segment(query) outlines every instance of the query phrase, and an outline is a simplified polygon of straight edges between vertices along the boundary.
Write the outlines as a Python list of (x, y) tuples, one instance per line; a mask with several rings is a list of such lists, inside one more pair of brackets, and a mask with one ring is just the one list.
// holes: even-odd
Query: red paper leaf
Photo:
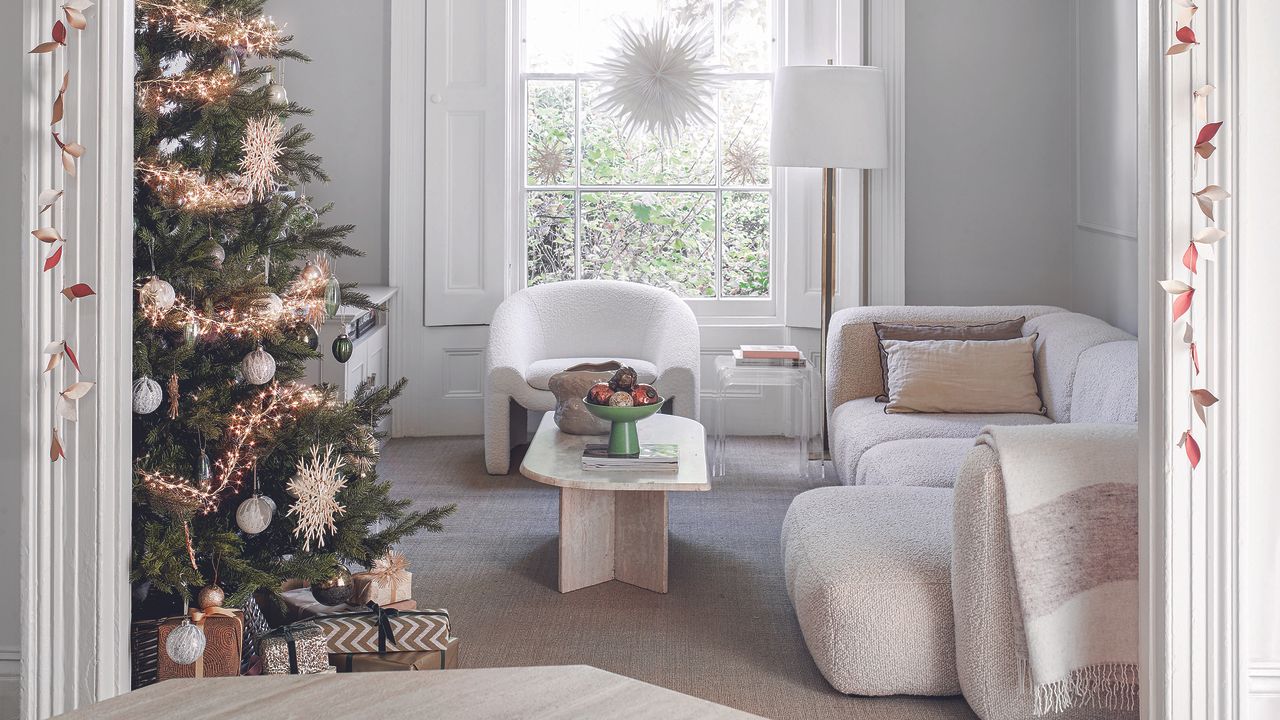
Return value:
[(1174, 299), (1173, 306), (1173, 321), (1176, 321), (1190, 309), (1195, 290), (1191, 289), (1179, 295)]
[(1192, 273), (1196, 273), (1196, 268), (1199, 255), (1195, 242), (1190, 242), (1182, 258), (1183, 265), (1189, 269)]
[(1189, 430), (1184, 432), (1180, 441), (1179, 445), (1183, 447), (1193, 469), (1197, 467), (1201, 459), (1201, 449)]
[(80, 367), (76, 356), (69, 345), (64, 340), (63, 344), (63, 348), (68, 358), (79, 373), (80, 371)]
[(1197, 347), (1196, 343), (1193, 342), (1189, 344), (1191, 357), (1196, 375), (1199, 375), (1201, 371)]
[(45, 261), (43, 265), (43, 270), (47, 272), (57, 266), (63, 254), (63, 247), (58, 247)]
[(52, 39), (60, 45), (65, 45), (67, 35), (67, 31), (66, 27), (62, 21), (57, 21), (53, 27), (52, 32)]
[(77, 283), (63, 290), (62, 293), (68, 300), (72, 300), (94, 295), (95, 291), (86, 283)]
[(1209, 142), (1214, 138), (1224, 123), (1222, 122), (1208, 123), (1200, 130), (1195, 144), (1198, 146)]
[(1194, 44), (1197, 42), (1195, 34), (1190, 26), (1184, 26), (1177, 29), (1175, 35), (1178, 40), (1183, 43)]

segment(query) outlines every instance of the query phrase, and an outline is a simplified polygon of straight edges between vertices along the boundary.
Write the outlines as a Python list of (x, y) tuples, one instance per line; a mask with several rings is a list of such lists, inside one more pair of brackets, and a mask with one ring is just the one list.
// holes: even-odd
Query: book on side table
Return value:
[[(745, 345), (732, 351), (736, 366), (747, 367), (805, 367), (807, 362), (802, 353), (793, 346), (753, 346)], [(752, 351), (748, 348), (760, 348), (758, 347), (771, 348), (767, 351)], [(765, 352), (770, 354), (759, 354), (759, 352)]]
[(622, 470), (674, 472), (678, 469), (679, 446), (675, 444), (641, 444), (640, 453), (635, 457), (613, 457), (609, 455), (607, 444), (587, 444), (582, 455), (582, 466), (584, 470), (604, 470), (617, 471)]

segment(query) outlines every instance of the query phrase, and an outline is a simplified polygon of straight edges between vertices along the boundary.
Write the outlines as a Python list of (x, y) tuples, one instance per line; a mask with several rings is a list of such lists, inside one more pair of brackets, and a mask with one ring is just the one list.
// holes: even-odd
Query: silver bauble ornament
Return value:
[(233, 76), (239, 76), (241, 69), (241, 53), (234, 47), (229, 47), (223, 53), (224, 68)]
[(281, 298), (275, 293), (270, 293), (256, 303), (256, 311), (260, 317), (273, 321), (277, 320), (284, 314), (284, 304)]
[(141, 304), (161, 313), (166, 312), (173, 307), (176, 301), (176, 293), (171, 284), (153, 275), (142, 287), (140, 298)]
[(284, 86), (273, 80), (267, 86), (267, 98), (270, 105), (277, 107), (283, 107), (288, 105), (288, 97), (287, 92)]
[(246, 355), (241, 364), (245, 380), (254, 385), (261, 385), (271, 381), (275, 374), (276, 366), (275, 359), (260, 345), (257, 349)]
[(189, 665), (197, 661), (203, 654), (206, 644), (206, 638), (202, 628), (184, 619), (180, 625), (169, 633), (166, 641), (165, 650), (170, 659), (178, 665)]
[(334, 606), (346, 603), (354, 595), (354, 588), (351, 573), (345, 566), (339, 566), (334, 576), (324, 580), (311, 583), (312, 594), (319, 603), (329, 606)]
[(133, 412), (139, 414), (148, 414), (154, 411), (160, 406), (163, 396), (163, 391), (159, 383), (149, 377), (143, 376), (134, 381), (132, 388), (132, 400)]
[(193, 344), (198, 341), (202, 333), (199, 324), (196, 320), (191, 320), (184, 329), (184, 338), (187, 344)]
[(256, 535), (265, 530), (269, 525), (275, 509), (274, 503), (269, 497), (255, 494), (241, 503), (237, 509), (236, 520), (240, 529), (249, 535)]
[(212, 465), (209, 457), (206, 453), (202, 451), (198, 459), (197, 476), (202, 485), (207, 483), (212, 477)]
[(225, 248), (220, 244), (215, 244), (210, 253), (211, 260), (215, 268), (221, 268), (225, 260), (226, 254)]

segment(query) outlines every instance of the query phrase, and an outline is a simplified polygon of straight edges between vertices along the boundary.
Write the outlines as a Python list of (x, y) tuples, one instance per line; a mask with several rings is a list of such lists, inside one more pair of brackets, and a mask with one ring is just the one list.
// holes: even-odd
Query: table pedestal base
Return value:
[(626, 491), (584, 490), (561, 487), (560, 493), (559, 591), (565, 593), (614, 579), (659, 593), (666, 593), (668, 584), (668, 507), (666, 491)]

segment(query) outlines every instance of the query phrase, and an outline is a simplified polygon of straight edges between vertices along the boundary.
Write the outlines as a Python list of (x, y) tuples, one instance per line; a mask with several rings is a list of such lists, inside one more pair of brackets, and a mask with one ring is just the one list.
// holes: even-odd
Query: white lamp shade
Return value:
[(873, 67), (818, 65), (781, 67), (775, 74), (770, 155), (771, 165), (789, 167), (848, 168), (872, 169), (888, 167), (886, 86), (883, 69)]

